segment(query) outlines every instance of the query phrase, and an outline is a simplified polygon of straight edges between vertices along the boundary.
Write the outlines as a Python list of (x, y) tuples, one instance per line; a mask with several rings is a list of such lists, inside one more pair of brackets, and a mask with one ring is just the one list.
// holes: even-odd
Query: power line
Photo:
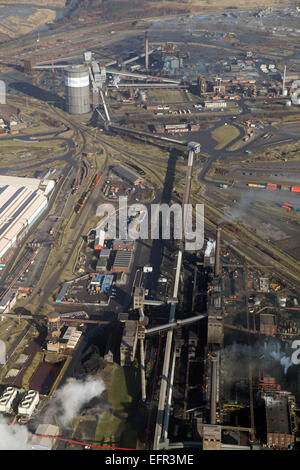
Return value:
[(82, 445), (95, 448), (109, 449), (114, 450), (135, 450), (137, 449), (129, 448), (115, 447), (107, 446), (103, 446), (87, 443), (64, 438), (57, 436), (46, 435), (38, 434), (33, 434), (34, 436), (48, 438), (65, 442)]

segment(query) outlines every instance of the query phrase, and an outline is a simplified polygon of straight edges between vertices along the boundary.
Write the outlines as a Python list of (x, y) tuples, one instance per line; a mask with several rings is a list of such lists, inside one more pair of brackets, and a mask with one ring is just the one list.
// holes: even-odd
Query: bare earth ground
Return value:
[(12, 5), (29, 5), (49, 7), (49, 8), (64, 7), (66, 2), (66, 0), (3, 0), (1, 1), (0, 2), (0, 7), (2, 7)]
[(284, 6), (284, 4), (288, 4), (291, 2), (288, 0), (251, 0), (249, 3), (249, 0), (194, 0), (172, 1), (164, 0), (166, 1), (159, 2), (161, 7), (164, 3), (167, 7), (168, 6), (172, 5), (172, 7), (176, 6), (197, 7), (197, 8), (202, 7), (212, 10), (222, 8), (220, 9), (225, 9), (229, 7), (245, 7), (253, 9), (258, 8), (263, 8), (266, 6)]
[(56, 14), (55, 10), (52, 10), (43, 8), (35, 10), (33, 14), (26, 17), (16, 16), (8, 16), (0, 20), (0, 33), (8, 36), (12, 38), (28, 33), (32, 30), (41, 27), (46, 23), (50, 23), (54, 21)]
[[(142, 17), (144, 12), (146, 17), (155, 16), (156, 12), (162, 13), (163, 9), (173, 14), (190, 13), (203, 13), (231, 8), (249, 8), (254, 9), (269, 6), (283, 7), (291, 2), (288, 0), (250, 0), (216, 0), (177, 0), (179, 1), (163, 0), (158, 2), (150, 0), (143, 2), (143, 7), (139, 10), (139, 3), (134, 1), (128, 11), (128, 17)], [(0, 39), (14, 38), (30, 32), (32, 30), (40, 27), (47, 23), (53, 22), (56, 16), (54, 8), (65, 6), (66, 0), (2, 0), (0, 3), (0, 8), (11, 5), (30, 5), (36, 8), (33, 14), (23, 18), (18, 16), (10, 16), (0, 19)], [(84, 2), (84, 9), (79, 8), (80, 14), (84, 13), (89, 13), (96, 8), (101, 13), (102, 5), (102, 0), (90, 0), (91, 8), (90, 12), (87, 4), (88, 2)], [(122, 7), (122, 3), (128, 4), (128, 0), (120, 0), (117, 2), (112, 0), (112, 17), (116, 2)], [(109, 9), (105, 14), (107, 20), (110, 15)], [(145, 5), (149, 7), (144, 9)], [(126, 14), (122, 11), (122, 15)]]

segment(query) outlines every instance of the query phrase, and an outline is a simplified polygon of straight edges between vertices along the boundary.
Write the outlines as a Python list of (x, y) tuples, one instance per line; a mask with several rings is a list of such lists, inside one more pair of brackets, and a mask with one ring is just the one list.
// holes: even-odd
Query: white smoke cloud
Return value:
[(104, 382), (100, 378), (87, 377), (87, 380), (79, 380), (71, 379), (61, 388), (56, 391), (52, 403), (48, 412), (55, 413), (59, 410), (58, 418), (61, 424), (65, 426), (69, 425), (74, 417), (79, 414), (82, 407), (95, 397), (100, 397), (105, 388)]
[[(88, 376), (86, 380), (79, 380), (71, 379), (61, 388), (57, 390), (47, 411), (43, 418), (43, 422), (52, 422), (53, 414), (57, 414), (60, 426), (67, 426), (71, 423), (72, 419), (78, 415), (83, 406), (96, 397), (100, 397), (105, 388), (104, 382), (100, 379), (96, 379)], [(33, 435), (30, 433), (26, 425), (14, 424), (10, 425), (7, 419), (0, 415), (0, 450), (33, 450), (30, 443)]]
[[(244, 360), (248, 360), (255, 361), (259, 359), (261, 360), (264, 358), (269, 359), (273, 359), (277, 362), (283, 367), (284, 372), (285, 376), (289, 367), (293, 365), (291, 357), (286, 356), (284, 352), (281, 350), (281, 346), (280, 342), (275, 340), (270, 342), (265, 341), (263, 344), (259, 343), (252, 345), (243, 344), (235, 343), (231, 345), (225, 347), (222, 351), (222, 355), (234, 355), (239, 358), (239, 362)], [(238, 367), (242, 364), (238, 364), (237, 367)]]
[(270, 351), (269, 353), (271, 357), (272, 357), (282, 365), (284, 369), (284, 374), (286, 374), (288, 369), (291, 365), (293, 365), (291, 358), (281, 354), (281, 353), (274, 351)]
[(24, 426), (17, 424), (9, 425), (8, 421), (4, 417), (0, 417), (0, 450), (31, 450), (31, 447), (29, 443), (32, 435), (28, 430), (26, 426)]

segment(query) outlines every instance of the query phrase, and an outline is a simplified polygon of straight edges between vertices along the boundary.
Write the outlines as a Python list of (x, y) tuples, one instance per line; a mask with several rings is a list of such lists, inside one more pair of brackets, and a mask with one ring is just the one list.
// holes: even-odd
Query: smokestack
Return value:
[(220, 254), (221, 236), (221, 227), (222, 226), (218, 225), (216, 233), (216, 240), (215, 259), (215, 274), (217, 277), (220, 273)]
[(145, 69), (148, 70), (149, 66), (149, 41), (147, 32), (146, 31), (145, 38)]
[(142, 401), (145, 402), (146, 400), (146, 386), (145, 369), (145, 365), (144, 346), (144, 341), (141, 337), (140, 342), (140, 358), (141, 363), (140, 365), (141, 379), (141, 383)]
[(216, 423), (216, 404), (217, 398), (216, 400), (217, 392), (217, 358), (215, 354), (212, 354), (211, 357), (212, 365), (211, 386), (211, 420), (210, 418), (211, 423), (209, 424), (215, 425)]
[(286, 94), (285, 88), (286, 76), (286, 66), (285, 64), (284, 69), (283, 81), (282, 88), (282, 96), (285, 96)]

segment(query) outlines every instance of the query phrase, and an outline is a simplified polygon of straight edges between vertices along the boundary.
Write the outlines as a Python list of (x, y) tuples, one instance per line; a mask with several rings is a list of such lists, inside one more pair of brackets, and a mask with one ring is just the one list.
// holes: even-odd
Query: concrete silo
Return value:
[(85, 114), (90, 112), (89, 84), (89, 70), (87, 66), (81, 65), (75, 65), (65, 68), (65, 81), (66, 101), (67, 111), (71, 114), (77, 115), (78, 114)]

